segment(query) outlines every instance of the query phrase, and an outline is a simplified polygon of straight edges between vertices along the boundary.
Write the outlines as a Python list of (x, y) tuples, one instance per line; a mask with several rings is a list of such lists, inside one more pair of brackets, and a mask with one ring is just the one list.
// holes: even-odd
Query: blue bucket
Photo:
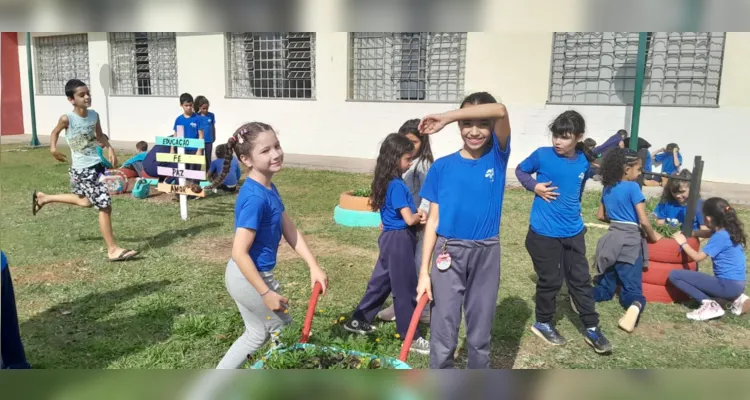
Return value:
[[(341, 352), (358, 357), (366, 357), (371, 359), (380, 359), (382, 365), (386, 365), (391, 368), (396, 369), (412, 369), (409, 365), (397, 359), (386, 357), (379, 357), (375, 355), (360, 352), (356, 351), (352, 351), (330, 346), (322, 346), (322, 350), (328, 350), (337, 352)], [(299, 343), (287, 348), (277, 348), (269, 350), (266, 354), (264, 358), (268, 358), (275, 353), (282, 353), (286, 351), (297, 349), (316, 348), (316, 345)], [(264, 364), (264, 360), (259, 360), (251, 366), (251, 369), (263, 369)]]

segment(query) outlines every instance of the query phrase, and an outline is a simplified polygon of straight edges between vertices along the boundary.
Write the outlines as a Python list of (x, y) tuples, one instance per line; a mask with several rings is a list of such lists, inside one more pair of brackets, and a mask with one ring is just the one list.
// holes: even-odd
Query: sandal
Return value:
[(37, 191), (34, 191), (32, 197), (32, 214), (35, 216), (37, 213), (41, 208), (41, 207), (38, 202), (37, 193)]
[(134, 250), (124, 249), (117, 258), (109, 258), (110, 263), (111, 262), (115, 262), (126, 261), (131, 259), (135, 256), (139, 254), (139, 252)]

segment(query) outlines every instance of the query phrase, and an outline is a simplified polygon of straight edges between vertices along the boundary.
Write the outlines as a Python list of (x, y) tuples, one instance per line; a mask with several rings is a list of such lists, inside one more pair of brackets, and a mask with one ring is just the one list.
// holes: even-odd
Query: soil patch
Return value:
[(14, 267), (12, 273), (14, 284), (20, 286), (32, 284), (45, 284), (49, 285), (58, 284), (63, 284), (74, 281), (93, 281), (94, 273), (84, 260), (80, 259), (64, 261), (60, 263), (35, 265), (19, 267)]

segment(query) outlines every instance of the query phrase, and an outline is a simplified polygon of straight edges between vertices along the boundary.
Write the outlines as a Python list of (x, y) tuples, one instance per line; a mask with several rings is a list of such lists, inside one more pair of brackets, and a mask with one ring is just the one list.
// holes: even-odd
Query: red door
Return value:
[(0, 58), (1, 62), (0, 69), (0, 113), (0, 135), (13, 135), (25, 133), (23, 123), (23, 107), (22, 102), (19, 63), (18, 32), (2, 32), (0, 39)]

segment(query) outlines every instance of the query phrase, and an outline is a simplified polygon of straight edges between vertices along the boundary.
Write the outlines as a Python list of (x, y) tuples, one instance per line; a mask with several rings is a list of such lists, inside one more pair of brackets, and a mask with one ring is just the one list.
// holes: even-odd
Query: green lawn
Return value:
[[(177, 203), (134, 199), (128, 195), (114, 198), (114, 233), (122, 246), (140, 248), (144, 258), (129, 263), (108, 263), (93, 210), (51, 204), (33, 218), (29, 199), (34, 188), (49, 193), (68, 191), (67, 165), (56, 163), (45, 150), (14, 151), (22, 148), (3, 146), (0, 161), (2, 235), (0, 245), (9, 257), (16, 291), (22, 335), (30, 363), (36, 368), (213, 368), (243, 328), (242, 320), (224, 285), (224, 269), (230, 253), (233, 218), (234, 196), (211, 197), (189, 203), (190, 221), (181, 221)], [(502, 227), (502, 280), (493, 337), (493, 366), (497, 368), (745, 368), (750, 367), (750, 318), (728, 315), (717, 321), (702, 323), (687, 321), (683, 305), (650, 304), (636, 333), (628, 334), (616, 328), (622, 310), (616, 301), (598, 305), (603, 329), (616, 348), (611, 356), (597, 356), (583, 341), (577, 316), (570, 310), (565, 290), (559, 295), (558, 327), (570, 342), (561, 348), (549, 348), (530, 332), (534, 308), (534, 273), (524, 243), (532, 195), (519, 189), (506, 191)], [(382, 324), (377, 335), (367, 338), (350, 336), (339, 326), (339, 318), (350, 314), (362, 295), (377, 254), (378, 229), (352, 229), (334, 225), (331, 214), (341, 192), (369, 185), (368, 175), (286, 169), (275, 178), (287, 209), (311, 243), (312, 250), (329, 275), (331, 292), (319, 302), (310, 343), (331, 344), (396, 357), (400, 348), (393, 324)], [(296, 339), (311, 290), (306, 265), (284, 244), (277, 271), (297, 324), (289, 329), (287, 340)], [(598, 194), (587, 193), (584, 200), (586, 220), (592, 223)], [(602, 229), (591, 229), (586, 237), (591, 256)], [(427, 357), (412, 355), (408, 362), (414, 367), (427, 367)], [(744, 222), (750, 222), (750, 212), (741, 211)]]

